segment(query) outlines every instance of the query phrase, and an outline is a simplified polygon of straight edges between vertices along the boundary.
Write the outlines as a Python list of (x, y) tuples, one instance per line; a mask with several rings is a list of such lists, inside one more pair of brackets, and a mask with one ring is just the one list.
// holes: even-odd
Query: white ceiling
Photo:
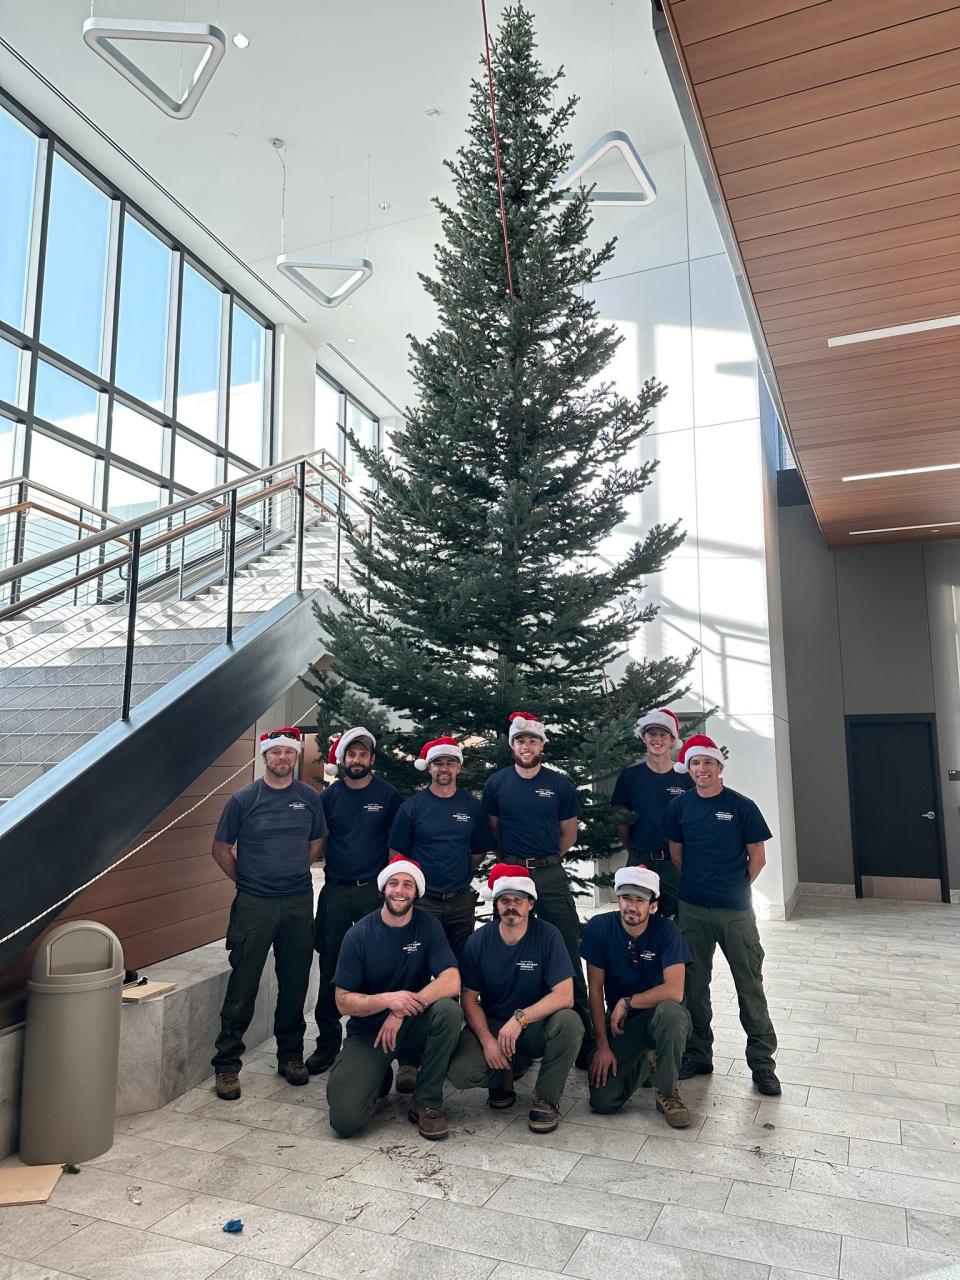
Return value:
[[(110, 177), (274, 320), (289, 323), (317, 350), (318, 359), (376, 411), (392, 412), (326, 345), (334, 342), (398, 405), (412, 400), (406, 333), (429, 334), (435, 317), (416, 275), (430, 269), (440, 224), (429, 199), (450, 193), (443, 161), (462, 141), (470, 83), (482, 51), (481, 0), (274, 0), (95, 0), (95, 15), (214, 22), (228, 34), (244, 31), (251, 45), (241, 52), (231, 44), (195, 114), (186, 121), (170, 120), (82, 43), (81, 27), (90, 10), (89, 0), (5, 0), (2, 36), (307, 319), (302, 323), (201, 232), (28, 69), (0, 47), (0, 84)], [(540, 0), (533, 7), (544, 66), (566, 66), (566, 88), (582, 98), (570, 139), (577, 153), (610, 127), (627, 129), (645, 156), (684, 144), (683, 130), (653, 39), (649, 0)], [(281, 166), (267, 139), (284, 138), (288, 173), (285, 250), (372, 257), (376, 274), (343, 307), (326, 311), (279, 275)], [(609, 235), (624, 214), (599, 210), (596, 230)], [(503, 6), (494, 0), (489, 6), (492, 25)]]

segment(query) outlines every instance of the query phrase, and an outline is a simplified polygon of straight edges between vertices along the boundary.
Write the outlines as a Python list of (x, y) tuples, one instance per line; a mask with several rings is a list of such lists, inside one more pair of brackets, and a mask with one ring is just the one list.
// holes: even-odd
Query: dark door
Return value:
[(932, 717), (847, 717), (848, 764), (857, 896), (861, 895), (861, 878), (867, 876), (926, 878), (941, 881), (943, 901), (949, 901), (944, 875), (943, 830)]

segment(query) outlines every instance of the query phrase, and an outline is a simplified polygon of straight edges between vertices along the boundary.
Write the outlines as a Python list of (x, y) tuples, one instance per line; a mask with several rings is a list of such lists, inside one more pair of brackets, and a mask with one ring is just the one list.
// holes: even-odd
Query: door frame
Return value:
[(950, 904), (950, 896), (943, 811), (943, 801), (935, 713), (910, 713), (845, 715), (845, 732), (848, 790), (850, 809), (855, 896), (862, 899), (862, 876), (859, 862), (857, 821), (852, 782), (852, 738), (851, 729), (854, 725), (875, 723), (902, 724), (907, 723), (922, 724), (926, 726), (934, 773), (934, 801), (937, 815), (935, 821), (939, 845), (941, 902)]

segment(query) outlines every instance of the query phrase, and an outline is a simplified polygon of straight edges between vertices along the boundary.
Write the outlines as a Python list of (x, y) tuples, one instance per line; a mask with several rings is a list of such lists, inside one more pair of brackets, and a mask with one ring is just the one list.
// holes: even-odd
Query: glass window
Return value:
[(174, 476), (177, 484), (195, 492), (202, 492), (214, 486), (217, 482), (218, 461), (217, 456), (188, 439), (181, 434), (177, 436), (174, 463)]
[(156, 409), (164, 408), (167, 359), (167, 342), (173, 259), (173, 253), (136, 219), (127, 214), (124, 221), (116, 368), (116, 384)]
[(0, 481), (9, 479), (20, 473), (22, 469), (19, 464), (19, 441), (22, 430), (19, 424), (0, 415)]
[(189, 265), (184, 266), (180, 344), (179, 376), (176, 417), (184, 425), (212, 440), (217, 439), (221, 355), (222, 305), (224, 295)]
[(2, 198), (0, 202), (0, 319), (21, 330), (27, 329), (25, 313), (29, 278), (29, 255), (33, 218), (34, 197), (39, 147), (38, 138), (7, 113), (0, 109), (0, 173), (2, 177)]
[[(115, 465), (110, 472), (109, 487), (108, 512), (125, 522), (157, 509), (166, 503), (166, 492), (163, 488), (130, 473)], [(156, 530), (150, 529), (151, 534)]]
[(86, 368), (100, 372), (101, 365), (110, 231), (111, 200), (60, 156), (54, 158), (47, 240), (40, 337), (44, 343)]
[(170, 428), (161, 425), (117, 400), (114, 404), (111, 451), (158, 474), (165, 475), (168, 470), (167, 448)]
[[(347, 425), (357, 438), (362, 446), (371, 450), (379, 447), (379, 421), (366, 413), (353, 402), (348, 400), (347, 407)], [(363, 490), (373, 487), (372, 479), (348, 440), (346, 447), (345, 463), (351, 489), (361, 501), (364, 497)]]
[(314, 447), (324, 449), (335, 461), (342, 461), (343, 434), (342, 429), (342, 408), (343, 400), (341, 391), (318, 373), (315, 386), (315, 420)]
[(231, 345), (230, 392), (229, 409), (229, 446), (231, 452), (254, 463), (256, 467), (262, 466), (264, 449), (266, 331), (239, 307), (234, 306)]
[(81, 502), (100, 505), (95, 496), (97, 489), (97, 463), (93, 457), (34, 430), (31, 437), (30, 474), (45, 485)]
[(65, 373), (44, 361), (39, 361), (37, 372), (35, 411), (37, 416), (80, 438), (95, 443), (98, 439), (101, 395), (98, 391), (76, 378)]
[(26, 402), (29, 367), (29, 354), (13, 343), (0, 338), (0, 399), (18, 407), (24, 407)]

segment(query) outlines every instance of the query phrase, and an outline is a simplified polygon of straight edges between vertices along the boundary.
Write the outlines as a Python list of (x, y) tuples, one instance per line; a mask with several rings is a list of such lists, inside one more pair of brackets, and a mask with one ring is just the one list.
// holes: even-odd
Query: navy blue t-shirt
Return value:
[(676, 925), (657, 914), (649, 915), (646, 930), (636, 938), (631, 938), (623, 926), (618, 909), (594, 917), (587, 923), (581, 940), (580, 955), (590, 964), (605, 971), (604, 988), (608, 1011), (621, 998), (649, 990), (663, 983), (663, 970), (671, 965), (691, 963), (692, 956), (682, 933)]
[(667, 831), (669, 839), (683, 845), (681, 877), (679, 895), (681, 901), (700, 906), (747, 909), (752, 905), (746, 845), (768, 841), (772, 835), (758, 807), (753, 801), (725, 785), (717, 796), (701, 798), (695, 789), (673, 800), (668, 808)]
[(504, 1023), (518, 1009), (530, 1006), (549, 993), (557, 984), (573, 976), (572, 962), (557, 927), (530, 915), (525, 936), (514, 946), (507, 945), (502, 939), (497, 918), (489, 921), (469, 938), (462, 953), (460, 963), (462, 986), (478, 992), (484, 1012), (490, 1018)]
[[(334, 986), (358, 994), (373, 995), (399, 990), (418, 992), (443, 971), (458, 966), (440, 923), (425, 912), (414, 909), (410, 923), (402, 927), (393, 927), (384, 923), (380, 909), (368, 914), (348, 930), (341, 946), (333, 982)], [(347, 1023), (347, 1037), (375, 1038), (389, 1010), (365, 1017), (350, 1016)]]
[(353, 881), (374, 879), (387, 862), (388, 836), (393, 819), (401, 802), (400, 794), (388, 783), (374, 776), (366, 786), (352, 789), (342, 780), (335, 781), (323, 791), (321, 797), (328, 828), (328, 836), (325, 855), (325, 869), (328, 880), (346, 880)]
[(427, 787), (403, 802), (397, 811), (389, 837), (389, 847), (419, 863), (423, 871), (428, 892), (448, 893), (468, 887), (472, 872), (470, 856), (488, 853), (494, 846), (488, 822), (479, 801), (469, 792), (458, 788), (451, 798), (438, 797)]
[(659, 775), (643, 761), (622, 771), (617, 780), (611, 799), (611, 804), (637, 813), (637, 818), (630, 824), (628, 846), (631, 852), (644, 854), (667, 849), (666, 819), (668, 807), (673, 798), (683, 794), (695, 785), (688, 774), (679, 774), (671, 770)]
[(513, 765), (496, 772), (488, 778), (484, 787), (482, 800), (485, 813), (500, 820), (499, 845), (505, 855), (520, 858), (538, 858), (559, 854), (560, 822), (580, 816), (580, 805), (576, 791), (567, 777), (552, 768), (542, 767), (533, 778), (522, 778)]
[(327, 829), (319, 792), (296, 779), (284, 788), (271, 788), (260, 778), (238, 790), (228, 801), (221, 815), (214, 839), (219, 842), (236, 846), (237, 868), (236, 889), (259, 897), (279, 897), (312, 890), (308, 845), (326, 835)]

